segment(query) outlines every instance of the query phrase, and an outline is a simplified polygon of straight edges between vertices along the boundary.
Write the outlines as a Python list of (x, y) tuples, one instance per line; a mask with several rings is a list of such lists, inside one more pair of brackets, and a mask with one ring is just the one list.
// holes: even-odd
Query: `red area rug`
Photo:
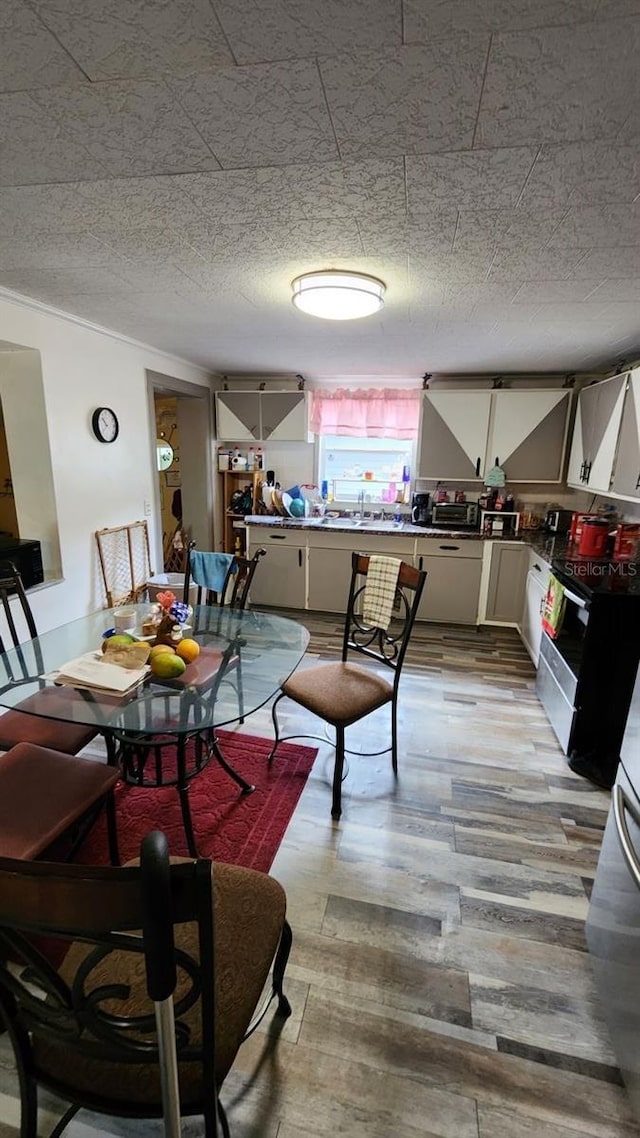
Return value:
[[(214, 760), (190, 782), (189, 794), (195, 837), (199, 853), (203, 856), (262, 871), (269, 870), (312, 767), (318, 749), (281, 742), (271, 769), (266, 762), (272, 744), (270, 739), (220, 730), (217, 735), (223, 756), (256, 788), (252, 794), (242, 795), (236, 785)], [(121, 863), (139, 856), (141, 839), (151, 830), (160, 829), (166, 834), (171, 854), (188, 856), (177, 788), (146, 789), (119, 784), (116, 788), (117, 825)], [(103, 814), (74, 859), (81, 864), (105, 864), (108, 860), (106, 825)]]

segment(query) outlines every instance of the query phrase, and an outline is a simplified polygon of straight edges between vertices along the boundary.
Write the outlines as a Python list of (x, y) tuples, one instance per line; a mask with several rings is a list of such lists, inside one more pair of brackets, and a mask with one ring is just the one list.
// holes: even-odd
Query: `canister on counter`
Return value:
[(616, 527), (613, 554), (614, 560), (625, 561), (635, 561), (638, 557), (640, 542), (640, 524), (636, 523), (621, 523)]

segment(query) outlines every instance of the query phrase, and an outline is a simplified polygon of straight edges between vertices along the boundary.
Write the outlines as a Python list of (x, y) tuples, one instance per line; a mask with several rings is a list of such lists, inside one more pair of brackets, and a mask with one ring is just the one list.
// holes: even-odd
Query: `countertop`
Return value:
[(451, 528), (421, 527), (408, 522), (398, 523), (393, 522), (376, 525), (375, 521), (366, 520), (365, 526), (346, 518), (332, 519), (329, 524), (326, 519), (296, 519), (267, 515), (250, 516), (244, 518), (245, 525), (274, 527), (278, 528), (318, 530), (325, 532), (346, 532), (404, 536), (440, 539), (445, 538), (458, 540), (497, 540), (520, 541), (521, 537), (505, 536), (484, 537), (475, 529), (456, 530)]

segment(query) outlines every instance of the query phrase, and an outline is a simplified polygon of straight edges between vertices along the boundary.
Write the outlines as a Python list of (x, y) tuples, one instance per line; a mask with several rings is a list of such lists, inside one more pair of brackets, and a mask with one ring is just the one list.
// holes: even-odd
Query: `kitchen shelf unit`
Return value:
[(261, 490), (265, 475), (263, 469), (253, 471), (226, 471), (220, 472), (219, 476), (221, 483), (221, 496), (224, 522), (223, 531), (223, 551), (229, 553), (235, 553), (235, 538), (239, 535), (242, 545), (241, 554), (245, 555), (245, 533), (244, 524), (235, 529), (235, 523), (244, 521), (243, 515), (235, 514), (230, 511), (230, 504), (233, 493), (238, 490), (250, 485), (252, 489), (252, 513), (257, 514), (261, 497)]

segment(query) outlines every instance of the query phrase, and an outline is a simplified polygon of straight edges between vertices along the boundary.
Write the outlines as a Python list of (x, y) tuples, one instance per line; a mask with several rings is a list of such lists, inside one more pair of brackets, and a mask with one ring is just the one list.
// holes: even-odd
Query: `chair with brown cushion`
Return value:
[[(332, 817), (337, 820), (341, 814), (341, 793), (345, 753), (345, 729), (387, 703), (391, 703), (392, 755), (393, 772), (397, 775), (397, 697), (401, 671), (427, 574), (400, 561), (395, 598), (396, 614), (387, 629), (365, 624), (359, 613), (370, 563), (370, 556), (352, 553), (352, 574), (344, 632), (341, 661), (296, 671), (283, 685), (272, 710), (276, 738), (268, 762), (273, 761), (280, 738), (276, 707), (282, 698), (288, 697), (333, 726), (336, 733), (336, 750), (333, 780)], [(392, 683), (371, 669), (348, 661), (349, 653), (357, 653), (391, 670), (393, 677)]]
[[(8, 750), (16, 744), (23, 741), (75, 755), (92, 741), (97, 733), (96, 729), (82, 724), (76, 724), (47, 716), (48, 710), (52, 710), (60, 697), (56, 689), (44, 687), (23, 700), (16, 708), (0, 715), (0, 750)], [(37, 630), (19, 572), (11, 562), (3, 561), (0, 565), (0, 600), (11, 639), (21, 661), (20, 674), (7, 674), (8, 686), (19, 686), (34, 680), (29, 675), (25, 660), (20, 651), (21, 641), (15, 617), (21, 612), (28, 637), (35, 641), (37, 637)], [(0, 653), (7, 666), (7, 660), (4, 643), (0, 638)], [(36, 646), (36, 656), (41, 673), (44, 669)], [(12, 599), (18, 608), (17, 613), (11, 604)]]
[(106, 809), (110, 860), (114, 866), (119, 863), (113, 791), (119, 777), (118, 770), (101, 762), (70, 755), (27, 743), (18, 743), (0, 758), (0, 857), (31, 859), (38, 857), (63, 834), (72, 837), (66, 856), (71, 859), (104, 805)]
[[(127, 707), (127, 727), (121, 729), (115, 720), (104, 732), (110, 763), (120, 767), (122, 781), (131, 785), (148, 788), (177, 787), (187, 847), (192, 857), (198, 856), (189, 800), (190, 782), (201, 773), (212, 759), (237, 783), (242, 794), (252, 793), (256, 788), (228, 763), (221, 751), (213, 729), (214, 711), (220, 685), (225, 679), (229, 670), (237, 669), (241, 637), (232, 634), (225, 650), (210, 649), (216, 656), (217, 666), (211, 675), (202, 677), (199, 682), (187, 676), (188, 695), (181, 698), (181, 690), (186, 686), (183, 677), (169, 680), (154, 679), (154, 685)], [(184, 717), (184, 731), (166, 733), (153, 729), (153, 723), (159, 721), (155, 709), (160, 707), (164, 723), (172, 717), (171, 698), (176, 701), (175, 718)], [(136, 728), (130, 726), (134, 713), (139, 718)], [(187, 699), (189, 711), (184, 716), (184, 706)]]
[[(247, 603), (251, 584), (260, 560), (268, 552), (263, 548), (259, 548), (250, 560), (236, 554), (230, 562), (219, 591), (217, 603), (236, 610), (245, 610)], [(191, 542), (188, 549), (183, 596), (184, 603), (188, 603), (189, 589), (195, 579), (192, 575), (192, 552), (195, 548), (195, 542)], [(198, 585), (197, 604), (211, 604), (213, 591), (196, 582)]]
[[(0, 1011), (16, 1056), (22, 1111), (21, 1138), (36, 1138), (38, 1088), (44, 1088), (71, 1105), (54, 1132), (58, 1134), (82, 1107), (117, 1117), (159, 1118), (163, 1113), (161, 1074), (155, 1011), (144, 958), (151, 970), (158, 961), (153, 946), (161, 940), (176, 963), (177, 981), (173, 995), (181, 1116), (203, 1115), (205, 1138), (230, 1135), (219, 1093), (240, 1046), (276, 997), (278, 1017), (286, 1018), (291, 1010), (282, 988), (291, 942), (284, 891), (272, 877), (256, 871), (202, 859), (169, 864), (164, 836), (154, 832), (143, 843), (141, 863), (119, 868), (83, 867), (0, 859)], [(149, 874), (149, 844), (155, 859), (159, 850), (170, 896), (159, 914)], [(67, 951), (61, 964), (52, 964), (51, 938), (59, 938)], [(271, 991), (263, 999), (263, 990), (273, 964)], [(154, 941), (145, 943), (145, 936), (153, 927)], [(18, 964), (28, 965), (22, 975)]]
[[(230, 562), (219, 593), (216, 593), (202, 585), (198, 584), (197, 603), (214, 604), (226, 610), (242, 611), (246, 609), (251, 584), (261, 559), (267, 551), (260, 547), (250, 559), (235, 555)], [(217, 649), (204, 647), (196, 662), (198, 673), (195, 682), (204, 685), (211, 682), (217, 670), (219, 653)], [(244, 709), (241, 656), (238, 652), (238, 657), (233, 669), (235, 676), (231, 681), (237, 693), (240, 725), (244, 723)], [(192, 582), (192, 554), (196, 543), (191, 541), (188, 551), (183, 596), (184, 603), (188, 603), (189, 589)], [(211, 553), (212, 557), (219, 556)], [(197, 624), (194, 629), (197, 633)]]

